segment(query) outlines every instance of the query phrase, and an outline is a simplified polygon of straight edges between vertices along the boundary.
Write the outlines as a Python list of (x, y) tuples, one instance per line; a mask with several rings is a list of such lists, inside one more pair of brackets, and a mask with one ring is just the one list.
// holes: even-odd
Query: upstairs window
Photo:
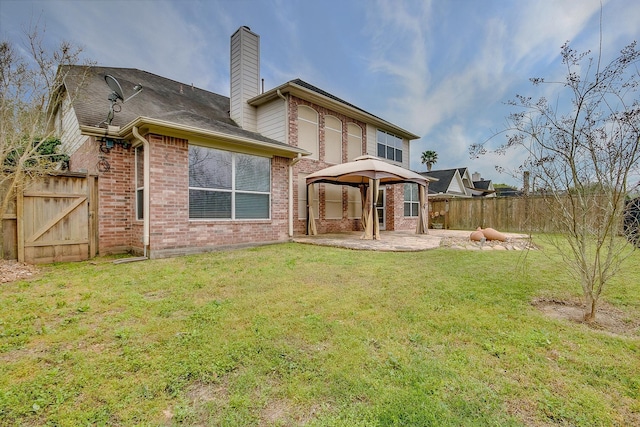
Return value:
[(298, 147), (299, 147), (311, 153), (307, 158), (319, 160), (318, 114), (310, 107), (300, 105), (302, 106), (298, 106), (298, 118), (297, 122), (298, 126)]
[(270, 175), (271, 163), (269, 158), (225, 151), (211, 148), (195, 146), (189, 146), (189, 219), (270, 219)]
[(387, 159), (401, 163), (403, 158), (402, 152), (403, 144), (402, 138), (387, 132), (378, 129), (377, 134), (377, 153), (378, 157)]
[(325, 118), (325, 124), (324, 128), (325, 132), (325, 162), (335, 164), (342, 163), (342, 122), (335, 117), (327, 115)]
[(356, 158), (362, 155), (362, 129), (357, 124), (349, 123), (347, 127), (347, 134), (348, 132), (347, 141), (347, 161), (352, 161)]

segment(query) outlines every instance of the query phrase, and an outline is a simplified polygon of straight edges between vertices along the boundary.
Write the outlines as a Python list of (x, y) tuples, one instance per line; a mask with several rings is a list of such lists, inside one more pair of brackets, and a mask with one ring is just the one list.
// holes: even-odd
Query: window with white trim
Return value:
[(348, 219), (354, 219), (361, 218), (362, 214), (362, 205), (360, 189), (358, 187), (354, 187), (348, 186)]
[(378, 157), (402, 163), (403, 153), (402, 155), (403, 142), (402, 138), (387, 132), (381, 130), (377, 130), (377, 153)]
[(418, 189), (418, 184), (408, 183), (404, 183), (404, 217), (415, 217), (419, 216), (419, 206), (420, 208)]
[(189, 219), (270, 219), (270, 186), (271, 162), (269, 158), (221, 150), (212, 148), (189, 145)]
[(312, 154), (305, 158), (319, 159), (319, 147), (318, 124), (318, 115), (316, 111), (309, 107), (301, 105), (298, 108), (298, 118), (297, 122), (298, 126), (298, 147), (310, 152)]
[(144, 149), (142, 145), (135, 148), (135, 167), (136, 209), (136, 220), (144, 220)]
[(362, 128), (354, 123), (349, 123), (347, 126), (347, 161), (352, 161), (356, 158), (362, 155)]
[(325, 219), (342, 219), (342, 186), (338, 185), (330, 184), (324, 184), (325, 192)]
[(342, 122), (336, 117), (327, 115), (325, 118), (325, 124), (324, 128), (325, 132), (325, 158), (325, 162), (335, 164), (342, 163)]

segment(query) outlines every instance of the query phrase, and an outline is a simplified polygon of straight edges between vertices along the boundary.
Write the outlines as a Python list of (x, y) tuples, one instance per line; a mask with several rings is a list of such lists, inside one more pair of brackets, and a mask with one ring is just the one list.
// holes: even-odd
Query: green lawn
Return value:
[[(539, 251), (528, 252), (434, 250), (415, 253), (375, 253), (293, 244), (283, 244), (193, 256), (115, 265), (108, 259), (49, 266), (36, 279), (0, 285), (0, 425), (109, 425), (340, 426), (631, 425), (640, 423), (640, 334), (621, 336), (546, 317), (530, 303), (536, 297), (577, 300), (581, 289), (571, 281), (558, 257), (549, 259)], [(640, 268), (640, 251), (636, 251), (626, 272), (612, 283), (604, 298), (632, 320), (640, 317)]]

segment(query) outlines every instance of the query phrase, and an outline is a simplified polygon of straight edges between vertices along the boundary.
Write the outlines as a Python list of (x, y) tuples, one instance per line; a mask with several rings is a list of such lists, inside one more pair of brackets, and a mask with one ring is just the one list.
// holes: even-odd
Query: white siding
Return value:
[(462, 188), (460, 176), (459, 176), (458, 172), (455, 172), (453, 179), (452, 179), (447, 192), (452, 193), (460, 193), (465, 194), (465, 192), (463, 188)]
[(56, 123), (61, 123), (60, 135), (61, 147), (64, 153), (71, 156), (89, 137), (81, 134), (77, 117), (73, 108), (70, 104), (69, 100), (66, 96), (61, 107), (57, 112)]
[(245, 27), (241, 27), (231, 38), (231, 54), (230, 63), (231, 67), (230, 112), (231, 118), (240, 126), (245, 129), (253, 131), (257, 131), (256, 114), (255, 108), (246, 103), (247, 100), (256, 96), (260, 93), (259, 56), (259, 36)]
[(284, 143), (289, 143), (286, 139), (286, 126), (285, 101), (281, 99), (277, 99), (269, 103), (261, 106), (257, 110), (257, 132), (258, 132), (265, 136)]
[(406, 139), (403, 138), (403, 147), (402, 166), (407, 169), (410, 169), (410, 141)]

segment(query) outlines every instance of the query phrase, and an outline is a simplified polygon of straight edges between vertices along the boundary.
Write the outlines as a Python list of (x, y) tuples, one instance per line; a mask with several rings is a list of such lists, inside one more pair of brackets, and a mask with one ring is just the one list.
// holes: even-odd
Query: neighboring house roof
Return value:
[(474, 188), (482, 190), (492, 190), (493, 188), (491, 184), (491, 180), (483, 180), (479, 181), (473, 181)]
[(420, 173), (420, 175), (431, 178), (436, 178), (438, 181), (430, 183), (429, 188), (429, 194), (433, 195), (442, 194), (461, 196), (466, 196), (463, 183), (458, 169), (446, 169), (442, 170), (435, 170)]
[(133, 87), (139, 83), (144, 89), (137, 95), (121, 105), (120, 111), (115, 113), (111, 124), (125, 129), (138, 121), (145, 121), (164, 127), (178, 126), (187, 131), (197, 131), (216, 135), (221, 134), (244, 141), (254, 141), (283, 151), (306, 154), (304, 150), (288, 145), (255, 132), (248, 131), (238, 126), (229, 116), (230, 101), (228, 97), (217, 94), (144, 71), (129, 68), (70, 66), (64, 80), (67, 91), (73, 94), (73, 107), (81, 128), (96, 128), (105, 127), (110, 104), (108, 97), (112, 93), (104, 79), (106, 75), (111, 75), (118, 80), (126, 98), (134, 93)]
[(249, 100), (248, 103), (254, 106), (259, 106), (271, 101), (280, 96), (279, 94), (290, 93), (297, 96), (351, 117), (370, 123), (390, 131), (401, 137), (411, 140), (420, 138), (420, 136), (414, 134), (370, 113), (363, 109), (323, 90), (300, 79), (294, 79), (255, 97)]
[(523, 192), (517, 189), (516, 189), (509, 187), (499, 187), (495, 189), (496, 193), (497, 196), (506, 197), (518, 197), (523, 195)]
[(494, 190), (490, 180), (472, 181), (467, 167), (462, 168), (435, 170), (420, 173), (421, 175), (439, 179), (439, 181), (429, 184), (429, 194), (433, 196), (468, 197), (475, 196), (485, 196), (494, 193)]

